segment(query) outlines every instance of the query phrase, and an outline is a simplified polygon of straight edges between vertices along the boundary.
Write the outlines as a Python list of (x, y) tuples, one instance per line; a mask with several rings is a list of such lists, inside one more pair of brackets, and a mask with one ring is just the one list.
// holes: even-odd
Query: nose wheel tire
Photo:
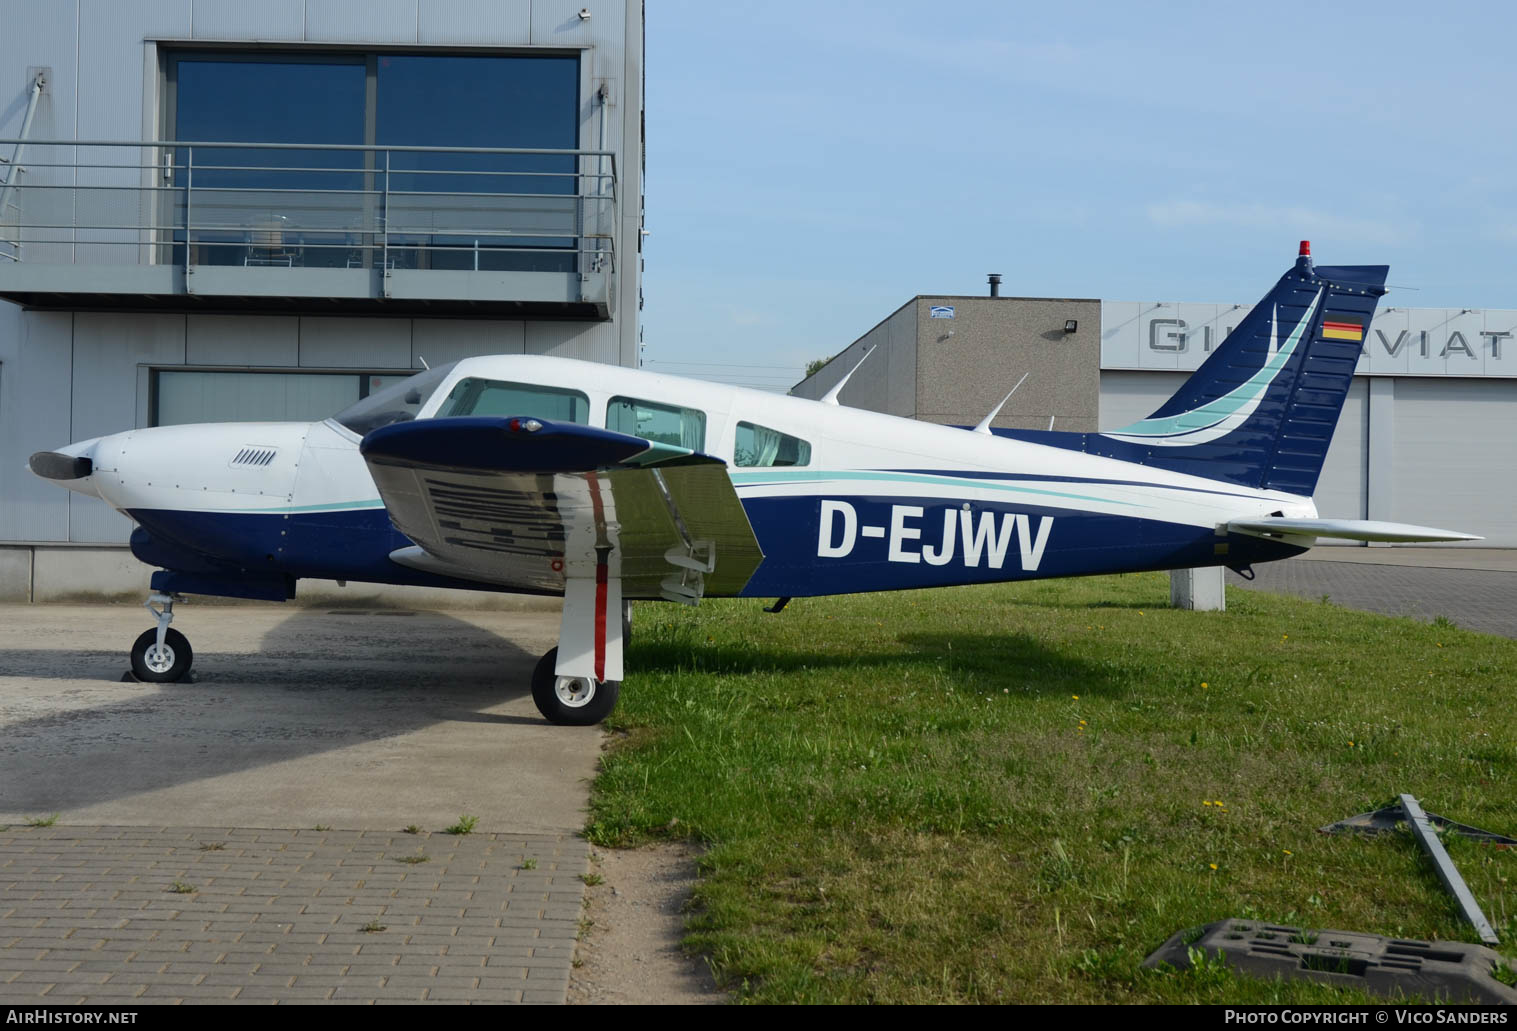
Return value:
[(554, 648), (544, 655), (535, 668), (532, 678), (532, 690), (534, 701), (541, 714), (552, 723), (571, 726), (588, 726), (598, 724), (608, 716), (614, 708), (619, 697), (620, 681), (597, 681), (592, 678), (558, 676), (555, 672), (558, 648)]
[(143, 632), (135, 641), (131, 650), (131, 664), (133, 673), (139, 680), (149, 682), (172, 682), (181, 679), (189, 670), (193, 661), (193, 653), (187, 638), (180, 632), (171, 628), (166, 631), (162, 648), (158, 644), (156, 627)]

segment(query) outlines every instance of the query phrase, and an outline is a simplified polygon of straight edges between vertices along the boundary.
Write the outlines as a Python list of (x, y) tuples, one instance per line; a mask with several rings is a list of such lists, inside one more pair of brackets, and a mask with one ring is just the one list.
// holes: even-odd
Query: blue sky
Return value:
[(1517, 7), (1499, 3), (1306, 5), (1252, 4), (789, 2), (742, 5), (652, 0), (647, 5), (647, 224), (644, 328), (648, 369), (781, 388), (797, 379), (806, 360), (833, 355), (917, 293), (982, 294), (987, 272), (1003, 273), (1005, 294), (1250, 303), (1263, 294), (1309, 237), (1321, 263), (1389, 263), (1398, 305), (1517, 308)]

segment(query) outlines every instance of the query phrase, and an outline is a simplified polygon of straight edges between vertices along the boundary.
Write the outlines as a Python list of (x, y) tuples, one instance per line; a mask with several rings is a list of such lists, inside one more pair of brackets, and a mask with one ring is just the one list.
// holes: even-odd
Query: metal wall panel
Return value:
[(407, 319), (385, 318), (340, 318), (302, 317), (299, 323), (299, 365), (312, 368), (411, 368), (411, 321)]
[(1512, 456), (1512, 441), (1517, 438), (1517, 383), (1510, 380), (1476, 379), (1440, 380), (1407, 378), (1396, 380), (1393, 427), (1374, 426), (1375, 444), (1386, 431), (1393, 434), (1391, 515), (1394, 520), (1485, 535), (1482, 546), (1517, 547), (1517, 483)]
[[(623, 49), (628, 0), (531, 0), (531, 41), (533, 45), (575, 47), (590, 45), (614, 61)], [(586, 8), (591, 14), (590, 19), (580, 19), (579, 12)]]
[(306, 0), (305, 25), (305, 39), (310, 42), (328, 41), (378, 43), (411, 43), (417, 40), (418, 0)]
[(194, 39), (254, 41), (298, 41), (304, 38), (305, 0), (259, 0), (253, 3), (246, 0), (194, 0), (191, 31)]
[(26, 468), (26, 460), (32, 452), (54, 449), (71, 442), (70, 393), (72, 317), (69, 313), (25, 312), (15, 305), (0, 303), (0, 541), (48, 541), (67, 540), (69, 493), (32, 475)]
[(1124, 427), (1149, 416), (1180, 388), (1189, 377), (1187, 373), (1148, 373), (1106, 370), (1100, 373), (1100, 383), (1098, 426), (1102, 432)]
[(525, 352), (525, 323), (517, 321), (435, 320), (413, 319), (412, 346), (412, 367), (420, 369), (424, 359), (428, 367), (435, 367), (464, 357), (500, 354), (521, 354)]
[[(1517, 377), (1517, 310), (1379, 307), (1367, 333), (1356, 370), (1357, 375), (1384, 375)], [(1252, 308), (1241, 305), (1102, 301), (1102, 369), (1196, 369)]]
[(480, 45), (528, 45), (531, 41), (531, 0), (420, 0), (417, 25), (418, 41), (424, 43), (450, 43)]
[(1367, 466), (1369, 451), (1369, 379), (1361, 376), (1353, 381), (1332, 439), (1314, 497), (1320, 515), (1329, 518), (1367, 519)]
[[(151, 37), (185, 38), (190, 34), (191, 0), (80, 0), (78, 138), (83, 139), (124, 139), (136, 135), (132, 128), (142, 124), (144, 97), (157, 98), (156, 68), (152, 84), (146, 83), (144, 51), (153, 49), (145, 40)], [(130, 190), (92, 190), (78, 195), (80, 223), (132, 225), (148, 213), (147, 197)], [(92, 231), (86, 238), (102, 242), (78, 244), (73, 259), (79, 264), (136, 264), (140, 234), (136, 230)], [(147, 162), (142, 153), (124, 148), (79, 148), (80, 164), (115, 165)], [(79, 168), (78, 181), (81, 186), (120, 186), (141, 180), (141, 175), (128, 179), (112, 169)]]
[(299, 365), (300, 318), (292, 316), (191, 315), (187, 316), (186, 337), (186, 363), (190, 365), (282, 367)]
[[(73, 351), (74, 356), (72, 440), (77, 441), (147, 425), (148, 420), (145, 367), (152, 365), (180, 365), (185, 359), (185, 316), (80, 312), (74, 315)], [(124, 543), (130, 534), (131, 522), (94, 498), (74, 494), (70, 496), (70, 541), (98, 543)]]
[[(77, 9), (74, 0), (39, 3), (26, 0), (0, 0), (0, 119), (0, 134), (11, 138), (19, 134), (32, 81), (27, 71), (36, 68), (50, 68), (46, 86), (39, 100), (30, 132), (30, 139), (77, 139), (75, 117), (77, 109)], [(26, 170), (21, 181), (28, 184), (73, 185), (73, 168), (41, 168), (44, 163), (73, 166), (76, 147), (45, 147), (27, 146), (21, 164)], [(72, 253), (72, 229), (28, 229), (22, 255), (25, 262), (69, 263)], [(28, 197), (24, 209), (28, 221), (68, 226), (73, 222), (73, 191), (47, 191)], [(10, 148), (4, 148), (5, 157), (11, 157)]]
[(610, 323), (526, 322), (524, 326), (524, 353), (537, 354), (616, 364), (617, 360), (618, 338), (615, 324)]

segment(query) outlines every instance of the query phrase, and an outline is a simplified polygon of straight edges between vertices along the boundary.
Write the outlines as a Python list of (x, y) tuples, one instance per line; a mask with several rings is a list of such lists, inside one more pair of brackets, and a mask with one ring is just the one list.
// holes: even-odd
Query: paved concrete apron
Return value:
[[(143, 610), (126, 607), (0, 606), (0, 826), (0, 938), (0, 1001), (162, 999), (260, 1001), (318, 998), (563, 1001), (578, 918), (586, 851), (576, 837), (601, 740), (599, 731), (552, 727), (539, 718), (526, 685), (532, 666), (557, 635), (552, 613), (417, 613), (185, 605), (176, 622), (196, 651), (194, 685), (120, 684), (130, 641), (150, 624)], [(468, 838), (442, 834), (463, 813), (479, 818)], [(27, 827), (27, 820), (55, 815), (54, 827)]]
[[(1326, 595), (1332, 603), (1353, 608), (1430, 621), (1442, 615), (1464, 629), (1517, 638), (1517, 572), (1506, 568), (1430, 568), (1411, 565), (1303, 557), (1254, 567), (1258, 578), (1250, 584), (1230, 572), (1227, 577), (1228, 584), (1318, 600)], [(1470, 561), (1470, 549), (1447, 561)]]

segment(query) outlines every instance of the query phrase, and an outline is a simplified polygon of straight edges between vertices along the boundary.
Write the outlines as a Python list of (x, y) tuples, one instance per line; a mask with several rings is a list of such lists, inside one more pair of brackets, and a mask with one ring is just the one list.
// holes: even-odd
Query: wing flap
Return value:
[(1421, 543), (1475, 541), (1485, 538), (1455, 531), (1383, 521), (1327, 519), (1298, 519), (1277, 517), (1228, 522), (1226, 529), (1230, 531), (1265, 537), (1288, 536), (1317, 538), (1322, 537), (1370, 542), (1403, 543)]
[(594, 577), (600, 549), (610, 547), (610, 575), (619, 578), (626, 598), (670, 597), (665, 581), (688, 582), (692, 565), (706, 566), (699, 593), (736, 594), (764, 557), (721, 459), (593, 427), (531, 419), (474, 418), (425, 420), (386, 427), (367, 436), (361, 448), (394, 525), (420, 547), (399, 550), (391, 558), (399, 564), (481, 582), (557, 592), (569, 577)]

